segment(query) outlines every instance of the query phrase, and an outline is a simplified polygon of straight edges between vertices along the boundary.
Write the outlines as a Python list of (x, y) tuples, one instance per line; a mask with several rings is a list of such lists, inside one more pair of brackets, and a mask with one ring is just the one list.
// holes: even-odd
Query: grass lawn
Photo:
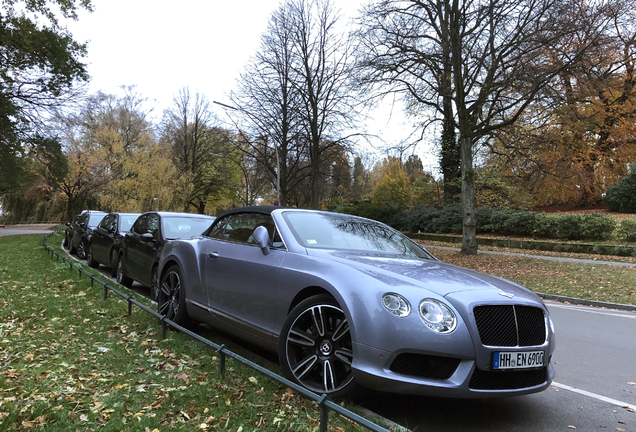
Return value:
[[(161, 327), (155, 318), (136, 308), (128, 318), (126, 301), (111, 293), (108, 300), (103, 300), (103, 288), (97, 284), (91, 289), (88, 277), (79, 278), (78, 273), (45, 253), (41, 235), (0, 237), (0, 431), (44, 430), (48, 431), (108, 431), (221, 430), (244, 432), (258, 430), (305, 431), (318, 429), (320, 412), (316, 404), (238, 362), (229, 359), (224, 380), (219, 378), (219, 355), (204, 345), (180, 333), (170, 331), (166, 340), (161, 339)], [(365, 430), (334, 413), (330, 413), (329, 431)], [(216, 342), (255, 362), (263, 363), (219, 335)], [(55, 246), (61, 244), (61, 235), (49, 237), (48, 245)], [(278, 364), (265, 365), (280, 374)]]
[[(536, 292), (607, 302), (636, 305), (636, 268), (549, 261), (527, 257), (480, 254), (473, 256), (460, 255), (457, 251), (443, 249), (431, 248), (430, 252), (442, 261), (486, 273), (502, 277), (518, 283)], [(612, 257), (601, 257), (608, 260)]]

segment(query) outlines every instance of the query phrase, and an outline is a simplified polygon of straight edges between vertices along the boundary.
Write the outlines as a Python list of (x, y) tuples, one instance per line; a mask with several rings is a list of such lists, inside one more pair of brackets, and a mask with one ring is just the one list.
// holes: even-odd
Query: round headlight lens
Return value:
[(420, 315), (425, 325), (426, 325), (431, 329), (439, 333), (447, 333), (451, 332), (455, 329), (457, 322), (454, 312), (444, 303), (435, 299), (429, 299), (431, 298), (422, 300), (419, 306)]
[(409, 302), (405, 298), (398, 294), (392, 293), (385, 293), (382, 298), (382, 304), (387, 311), (393, 315), (401, 318), (406, 317), (410, 314), (411, 308)]

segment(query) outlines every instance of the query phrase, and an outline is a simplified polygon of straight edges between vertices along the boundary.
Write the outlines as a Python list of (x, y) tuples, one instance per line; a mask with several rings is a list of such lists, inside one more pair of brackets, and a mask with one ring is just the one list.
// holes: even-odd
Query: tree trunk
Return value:
[(466, 255), (476, 255), (478, 248), (476, 233), (475, 200), (473, 159), (472, 142), (471, 137), (463, 134), (460, 139), (462, 160), (461, 159), (462, 181), (462, 205), (463, 227), (463, 239), (462, 248), (460, 253)]

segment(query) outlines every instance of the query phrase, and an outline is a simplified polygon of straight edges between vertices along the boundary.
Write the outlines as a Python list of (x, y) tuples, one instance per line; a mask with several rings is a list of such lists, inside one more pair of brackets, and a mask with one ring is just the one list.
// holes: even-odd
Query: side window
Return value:
[(158, 233), (159, 225), (159, 217), (153, 214), (148, 216), (147, 229), (146, 233), (147, 232), (152, 234), (155, 235)]
[(79, 226), (82, 223), (86, 223), (88, 217), (88, 213), (84, 213), (86, 214), (81, 215), (78, 220), (77, 223)]
[(139, 234), (146, 232), (146, 223), (148, 216), (146, 215), (141, 215), (134, 224), (131, 229), (131, 233), (132, 232)]
[(218, 221), (215, 226), (208, 234), (209, 237), (220, 240), (227, 240), (229, 236), (229, 232), (226, 236), (226, 231), (232, 230), (231, 221), (234, 215), (229, 215)]
[(117, 219), (115, 215), (108, 215), (99, 223), (99, 227), (107, 231), (109, 231), (113, 221), (113, 220)]
[[(218, 223), (215, 227), (209, 234), (210, 237), (222, 240), (252, 244), (256, 244), (252, 236), (254, 229), (259, 226), (265, 226), (270, 234), (270, 238), (274, 237), (276, 231), (274, 222), (270, 215), (257, 213), (241, 213), (228, 216)], [(282, 244), (279, 237), (278, 241), (282, 247)], [(278, 247), (277, 244), (272, 246)]]

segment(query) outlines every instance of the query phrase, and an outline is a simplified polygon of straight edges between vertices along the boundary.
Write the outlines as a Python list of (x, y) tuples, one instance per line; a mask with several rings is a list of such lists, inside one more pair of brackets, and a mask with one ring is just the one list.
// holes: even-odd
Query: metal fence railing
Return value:
[(169, 326), (215, 349), (220, 355), (219, 375), (223, 379), (225, 372), (226, 355), (275, 380), (289, 387), (308, 398), (316, 402), (320, 407), (320, 432), (326, 432), (328, 428), (328, 417), (329, 409), (359, 424), (369, 430), (379, 432), (389, 432), (388, 430), (349, 410), (335, 403), (325, 394), (319, 395), (243, 357), (231, 351), (223, 345), (219, 345), (181, 326), (136, 300), (133, 296), (126, 294), (84, 270), (82, 266), (75, 264), (46, 244), (46, 240), (52, 233), (43, 238), (43, 244), (47, 252), (57, 259), (69, 265), (69, 271), (77, 270), (80, 278), (84, 275), (90, 279), (91, 288), (96, 282), (104, 288), (104, 299), (107, 300), (109, 290), (128, 301), (128, 315), (132, 315), (132, 305), (136, 306), (159, 319), (162, 325), (162, 336), (164, 340)]

